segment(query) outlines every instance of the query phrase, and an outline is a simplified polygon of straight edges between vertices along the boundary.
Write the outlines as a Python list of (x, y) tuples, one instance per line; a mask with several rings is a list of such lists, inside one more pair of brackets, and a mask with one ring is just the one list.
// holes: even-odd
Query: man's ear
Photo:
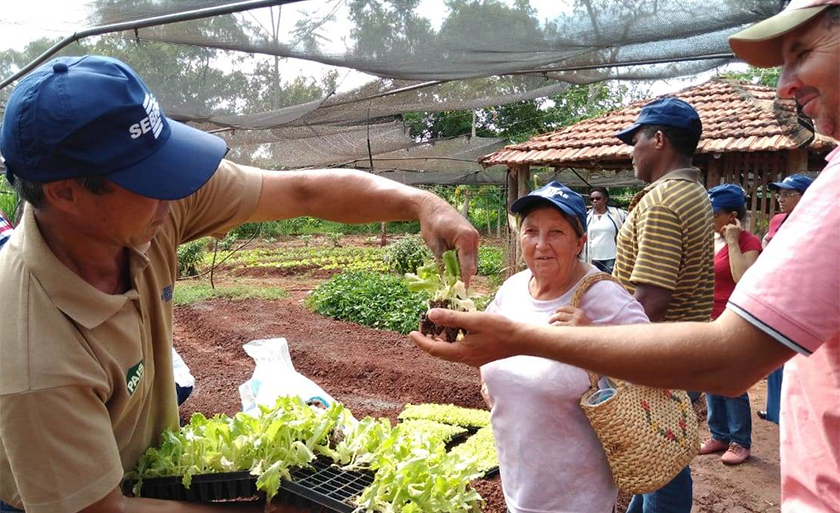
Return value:
[(661, 150), (666, 148), (668, 142), (662, 131), (657, 131), (654, 135), (655, 140), (655, 144), (654, 146), (656, 150)]
[(62, 180), (42, 184), (42, 189), (44, 194), (45, 204), (60, 211), (67, 212), (75, 211), (79, 197), (78, 185), (76, 181), (72, 179)]

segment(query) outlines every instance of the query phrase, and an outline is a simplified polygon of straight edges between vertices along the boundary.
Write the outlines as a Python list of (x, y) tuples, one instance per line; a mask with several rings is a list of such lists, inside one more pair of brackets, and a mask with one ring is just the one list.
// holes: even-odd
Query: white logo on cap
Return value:
[(163, 127), (162, 119), (159, 105), (157, 101), (152, 95), (147, 93), (143, 105), (145, 110), (148, 115), (139, 122), (129, 126), (130, 138), (135, 139), (151, 131), (156, 140), (159, 136)]
[(567, 199), (569, 198), (568, 194), (566, 193), (561, 189), (553, 187), (549, 189), (549, 195), (559, 195), (564, 198)]

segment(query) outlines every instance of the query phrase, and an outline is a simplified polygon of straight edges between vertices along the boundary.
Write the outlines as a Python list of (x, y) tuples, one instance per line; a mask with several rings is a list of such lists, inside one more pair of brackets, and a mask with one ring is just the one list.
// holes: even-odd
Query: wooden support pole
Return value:
[[(525, 195), (529, 192), (528, 187), (528, 181), (530, 174), (530, 167), (527, 165), (509, 165), (508, 169), (507, 178), (508, 193), (507, 196), (507, 210), (509, 213), (510, 205), (517, 199)], [(507, 243), (506, 276), (510, 276), (518, 270), (518, 262), (520, 261), (521, 249), (519, 246), (519, 240), (517, 227), (515, 226), (513, 217), (509, 216), (507, 235)]]

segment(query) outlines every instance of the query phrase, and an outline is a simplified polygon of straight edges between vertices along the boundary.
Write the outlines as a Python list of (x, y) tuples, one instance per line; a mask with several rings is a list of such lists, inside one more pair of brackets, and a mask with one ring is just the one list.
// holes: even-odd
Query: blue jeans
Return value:
[(189, 397), (193, 390), (193, 387), (182, 387), (176, 383), (177, 404), (180, 406)]
[(20, 510), (8, 505), (4, 502), (0, 501), (0, 513), (12, 513), (23, 512), (23, 510)]
[(690, 513), (693, 501), (692, 480), (689, 467), (686, 467), (670, 482), (660, 489), (644, 495), (634, 495), (625, 513)]
[(736, 398), (732, 398), (706, 393), (708, 427), (714, 439), (728, 443), (735, 442), (748, 450), (751, 446), (751, 414), (749, 398), (747, 392)]
[(767, 414), (766, 419), (779, 424), (780, 404), (782, 383), (783, 379), (783, 373), (784, 365), (767, 376), (767, 397), (766, 408)]

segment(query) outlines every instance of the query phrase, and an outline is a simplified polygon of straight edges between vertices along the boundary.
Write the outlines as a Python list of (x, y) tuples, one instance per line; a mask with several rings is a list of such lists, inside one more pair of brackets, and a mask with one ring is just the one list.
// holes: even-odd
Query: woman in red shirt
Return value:
[[(715, 248), (714, 266), (715, 280), (712, 318), (716, 319), (725, 309), (726, 304), (736, 285), (746, 271), (756, 260), (762, 248), (759, 239), (754, 235), (740, 228), (746, 212), (746, 200), (744, 190), (736, 184), (724, 184), (708, 190), (714, 214)], [(723, 451), (722, 462), (729, 465), (737, 465), (749, 458), (751, 443), (751, 413), (749, 399), (747, 392), (736, 398), (731, 398), (707, 393), (708, 424), (712, 437), (701, 445), (700, 454), (708, 454)]]

